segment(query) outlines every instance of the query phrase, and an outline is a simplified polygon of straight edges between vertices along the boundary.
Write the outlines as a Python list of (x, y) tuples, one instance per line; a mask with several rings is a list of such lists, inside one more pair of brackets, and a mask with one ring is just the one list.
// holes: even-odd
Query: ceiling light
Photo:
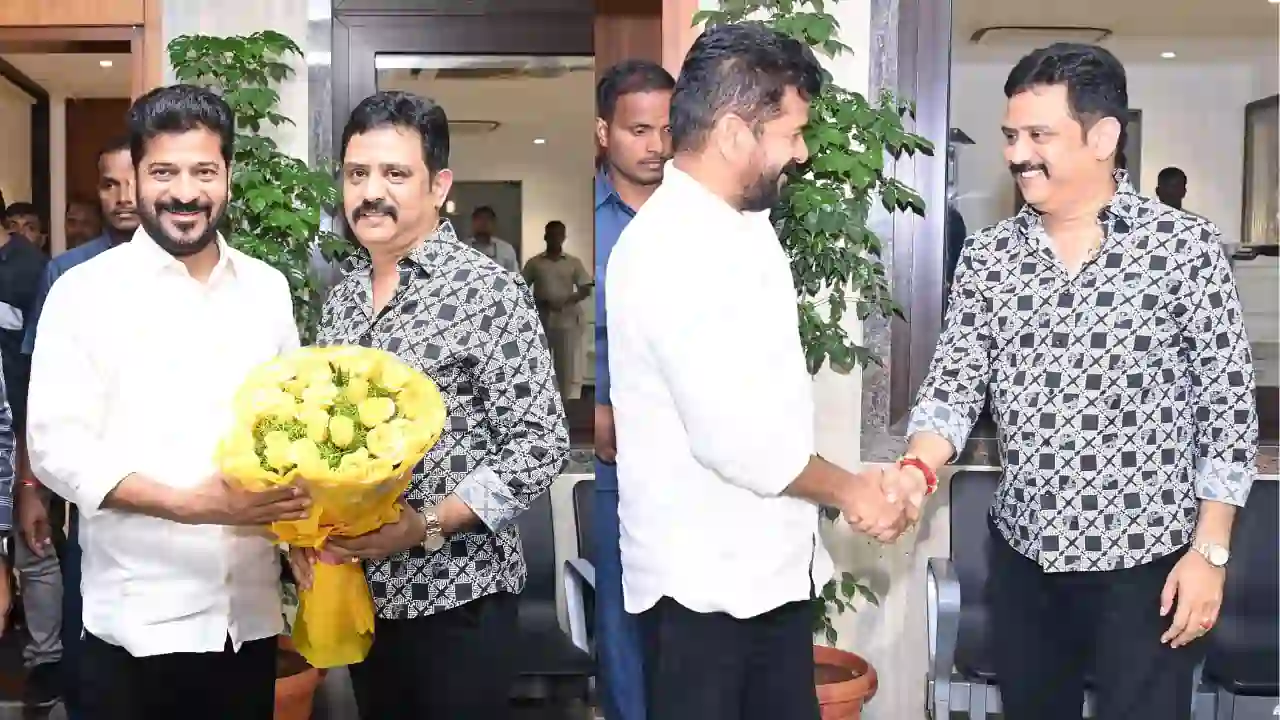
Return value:
[(542, 145), (546, 144), (546, 139), (542, 138), (534, 138), (533, 143), (537, 145)]
[(109, 68), (113, 66), (113, 61), (109, 60), (100, 60), (99, 63), (100, 67), (105, 68)]
[(1170, 51), (1166, 51), (1161, 53), (1161, 57), (1165, 59), (1172, 59), (1176, 57), (1176, 53)]

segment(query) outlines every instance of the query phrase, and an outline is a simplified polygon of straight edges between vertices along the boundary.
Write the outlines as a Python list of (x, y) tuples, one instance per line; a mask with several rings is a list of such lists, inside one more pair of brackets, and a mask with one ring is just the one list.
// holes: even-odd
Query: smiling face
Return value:
[(741, 209), (745, 211), (762, 211), (771, 209), (778, 201), (787, 173), (808, 160), (808, 149), (802, 133), (808, 122), (809, 102), (803, 99), (795, 88), (788, 86), (781, 102), (781, 113), (761, 126), (756, 135), (755, 145), (746, 156), (742, 172), (744, 187)]
[(1110, 183), (1119, 136), (1119, 123), (1113, 118), (1085, 118), (1085, 124), (1071, 112), (1066, 84), (1034, 86), (1009, 98), (1002, 128), (1006, 141), (1004, 156), (1025, 201), (1043, 213), (1061, 212), (1078, 200), (1098, 195)]
[(229, 196), (229, 172), (222, 155), (220, 136), (208, 129), (199, 128), (185, 132), (159, 134), (147, 140), (139, 162), (137, 192), (141, 223), (154, 241), (173, 256), (182, 257), (196, 254), (215, 241), (218, 225), (225, 213)]
[(358, 241), (372, 253), (381, 252), (399, 253), (428, 236), (439, 224), (439, 211), (451, 186), (451, 172), (442, 169), (432, 178), (425, 161), (422, 135), (415, 129), (389, 124), (350, 136), (343, 160), (343, 198), (346, 217)]

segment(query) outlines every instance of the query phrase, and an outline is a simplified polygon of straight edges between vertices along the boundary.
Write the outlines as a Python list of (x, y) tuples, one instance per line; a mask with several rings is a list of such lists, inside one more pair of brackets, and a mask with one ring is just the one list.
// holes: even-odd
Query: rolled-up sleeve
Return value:
[(0, 364), (0, 534), (9, 532), (12, 528), (13, 517), (13, 489), (16, 477), (17, 464), (15, 426), (4, 379), (2, 364)]
[(491, 531), (501, 531), (549, 487), (562, 469), (568, 454), (569, 440), (563, 405), (555, 380), (549, 347), (531, 297), (524, 286), (513, 281), (495, 294), (472, 352), (477, 360), (475, 397), (485, 404), (484, 414), (494, 434), (488, 457), (458, 485), (455, 492)]
[(936, 346), (929, 371), (919, 391), (908, 421), (907, 437), (923, 432), (931, 432), (947, 439), (957, 454), (962, 449), (984, 406), (991, 370), (990, 303), (979, 272), (975, 266), (974, 251), (975, 238), (970, 238), (961, 254), (951, 292), (945, 326)]
[(1235, 282), (1215, 229), (1205, 228), (1199, 242), (1193, 243), (1197, 251), (1187, 264), (1188, 279), (1184, 314), (1183, 338), (1189, 360), (1192, 385), (1191, 399), (1196, 421), (1196, 446), (1195, 485), (1199, 498), (1244, 506), (1256, 476), (1256, 460), (1259, 435), (1255, 388), (1255, 374), (1241, 306)]
[(76, 297), (73, 285), (64, 277), (54, 284), (45, 304), (32, 362), (27, 429), (28, 451), (35, 475), (49, 489), (76, 505), (86, 518), (98, 512), (106, 496), (134, 469), (101, 437), (102, 419), (107, 409), (107, 392), (104, 378), (90, 352), (94, 345), (84, 337), (83, 302)]

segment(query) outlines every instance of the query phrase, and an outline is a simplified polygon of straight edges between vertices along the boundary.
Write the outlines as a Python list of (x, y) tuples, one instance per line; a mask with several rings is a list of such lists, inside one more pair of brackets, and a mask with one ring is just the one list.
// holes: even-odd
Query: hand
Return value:
[(316, 549), (290, 546), (288, 554), (288, 560), (293, 577), (297, 586), (301, 590), (310, 588), (314, 579), (314, 566), (317, 560), (317, 553)]
[(46, 497), (39, 486), (23, 483), (19, 487), (17, 501), (17, 509), (21, 537), (31, 551), (38, 557), (43, 557), (52, 548), (51, 528)]
[(352, 562), (359, 559), (378, 560), (421, 545), (426, 537), (426, 524), (422, 515), (400, 500), (400, 516), (397, 521), (384, 525), (376, 530), (361, 536), (348, 538), (338, 537), (330, 538), (325, 549), (329, 551), (341, 562)]
[(612, 406), (596, 404), (594, 414), (594, 452), (599, 459), (607, 463), (616, 463), (616, 440)]
[(872, 537), (883, 543), (893, 542), (907, 526), (909, 519), (908, 514), (900, 501), (889, 501), (883, 490), (883, 468), (872, 468), (865, 472), (856, 474), (855, 481), (850, 484), (840, 508), (846, 520), (856, 530)]
[(1174, 648), (1184, 646), (1207, 633), (1217, 621), (1222, 599), (1226, 570), (1212, 565), (1198, 552), (1190, 549), (1178, 562), (1168, 576), (1161, 595), (1160, 616), (1167, 616), (1173, 608), (1176, 600), (1176, 610), (1170, 627), (1161, 638), (1161, 643), (1165, 643)]
[(4, 635), (8, 628), (7, 625), (12, 604), (11, 579), (11, 573), (10, 569), (6, 563), (0, 561), (0, 638)]
[(281, 520), (298, 520), (307, 518), (311, 502), (304, 489), (297, 485), (280, 486), (258, 491), (249, 490), (231, 482), (220, 474), (216, 473), (198, 485), (180, 493), (174, 513), (179, 522), (202, 525), (266, 525)]
[(927, 492), (927, 481), (923, 473), (913, 467), (903, 467), (895, 464), (881, 466), (881, 486), (887, 500), (891, 502), (905, 502), (904, 509), (908, 516), (909, 526), (915, 525), (919, 520)]

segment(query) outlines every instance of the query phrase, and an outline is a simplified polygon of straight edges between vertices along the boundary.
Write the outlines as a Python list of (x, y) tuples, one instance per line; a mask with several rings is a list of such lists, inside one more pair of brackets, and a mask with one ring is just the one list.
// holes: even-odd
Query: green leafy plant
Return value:
[(232, 109), (237, 123), (230, 199), (223, 231), (230, 245), (280, 270), (288, 280), (294, 303), (295, 317), (304, 343), (313, 340), (322, 302), (320, 282), (310, 271), (312, 252), (317, 243), (323, 257), (332, 263), (350, 252), (346, 241), (334, 234), (320, 229), (322, 212), (338, 203), (338, 191), (331, 175), (281, 151), (276, 142), (263, 131), (294, 123), (279, 111), (280, 96), (275, 87), (295, 74), (285, 58), (303, 53), (293, 40), (278, 32), (266, 31), (246, 36), (219, 37), (196, 35), (176, 37), (168, 46), (169, 59), (179, 81), (207, 86), (219, 92)]
[[(816, 374), (825, 364), (842, 374), (878, 360), (866, 347), (854, 343), (841, 323), (852, 305), (860, 321), (878, 313), (888, 317), (902, 314), (891, 296), (888, 279), (881, 257), (882, 243), (867, 222), (876, 202), (889, 212), (910, 211), (923, 216), (925, 203), (918, 193), (892, 176), (889, 160), (934, 152), (930, 141), (905, 129), (904, 118), (914, 118), (912, 105), (897, 101), (889, 90), (882, 93), (877, 104), (839, 85), (824, 71), (826, 82), (820, 95), (812, 100), (806, 139), (810, 154), (810, 162), (791, 173), (781, 199), (773, 214), (781, 241), (789, 256), (798, 293), (800, 331), (810, 373)], [(826, 9), (832, 0), (724, 0), (719, 10), (697, 12), (694, 22), (710, 26), (753, 19), (800, 40), (824, 56), (835, 57), (851, 50), (838, 39), (838, 22)]]
[[(790, 259), (796, 287), (800, 333), (810, 374), (817, 374), (826, 364), (842, 375), (880, 360), (867, 348), (852, 341), (842, 323), (852, 304), (857, 318), (901, 316), (901, 309), (893, 300), (881, 253), (883, 243), (867, 223), (877, 203), (890, 213), (907, 212), (923, 215), (926, 206), (918, 193), (892, 176), (891, 162), (918, 154), (933, 155), (933, 143), (908, 130), (903, 120), (914, 120), (914, 107), (884, 90), (874, 104), (858, 92), (840, 87), (824, 69), (824, 90), (811, 100), (810, 121), (805, 136), (810, 155), (809, 162), (790, 173), (781, 198), (772, 215), (781, 242)], [(839, 23), (826, 9), (837, 0), (721, 0), (720, 9), (696, 13), (693, 23), (711, 25), (755, 20), (802, 42), (831, 59), (852, 50), (838, 38)], [(847, 572), (827, 582), (814, 602), (816, 634), (832, 646), (839, 640), (832, 618), (855, 607), (858, 596), (878, 606), (875, 592)], [(825, 508), (823, 517), (834, 518), (839, 513)]]

